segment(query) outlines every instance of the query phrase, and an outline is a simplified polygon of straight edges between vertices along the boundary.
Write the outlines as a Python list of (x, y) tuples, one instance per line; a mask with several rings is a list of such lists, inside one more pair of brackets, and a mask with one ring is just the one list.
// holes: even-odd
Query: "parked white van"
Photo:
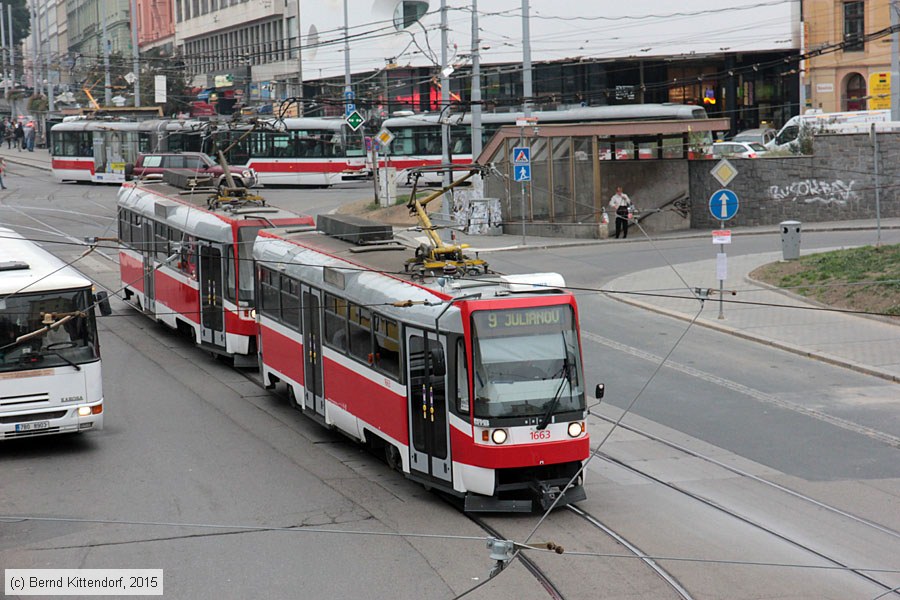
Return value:
[(770, 150), (789, 149), (794, 152), (799, 152), (799, 137), (802, 130), (808, 128), (817, 133), (860, 133), (868, 131), (870, 123), (890, 122), (891, 110), (875, 110), (825, 113), (820, 110), (813, 109), (804, 114), (790, 118), (778, 132), (773, 140), (765, 145)]

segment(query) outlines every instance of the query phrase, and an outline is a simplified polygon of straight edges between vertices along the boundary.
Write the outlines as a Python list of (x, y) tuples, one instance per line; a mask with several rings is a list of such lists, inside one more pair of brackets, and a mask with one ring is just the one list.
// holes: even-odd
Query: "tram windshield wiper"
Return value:
[(560, 370), (562, 375), (562, 378), (553, 399), (549, 405), (536, 428), (538, 430), (542, 430), (547, 427), (560, 400), (564, 386), (568, 383), (570, 397), (572, 392), (572, 385), (570, 369), (569, 354), (566, 350), (566, 355), (563, 360), (563, 364)]

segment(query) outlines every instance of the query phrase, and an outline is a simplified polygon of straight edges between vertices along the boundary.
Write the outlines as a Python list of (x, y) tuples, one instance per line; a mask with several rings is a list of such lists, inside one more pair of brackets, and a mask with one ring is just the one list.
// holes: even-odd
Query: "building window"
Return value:
[(867, 87), (865, 78), (860, 73), (853, 73), (847, 77), (843, 105), (843, 110), (848, 111), (858, 111), (866, 109), (867, 103), (865, 98), (867, 94)]
[(843, 6), (844, 12), (844, 40), (845, 44), (844, 51), (864, 51), (864, 44), (862, 40), (865, 32), (864, 25), (864, 1), (859, 0), (845, 2)]

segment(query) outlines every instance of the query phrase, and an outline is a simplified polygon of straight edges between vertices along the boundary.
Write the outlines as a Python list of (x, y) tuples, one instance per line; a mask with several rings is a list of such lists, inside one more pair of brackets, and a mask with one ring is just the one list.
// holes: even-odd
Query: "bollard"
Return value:
[(799, 259), (800, 255), (801, 227), (801, 222), (792, 220), (790, 221), (784, 221), (780, 223), (781, 231), (781, 237), (783, 256), (783, 260), (794, 260)]

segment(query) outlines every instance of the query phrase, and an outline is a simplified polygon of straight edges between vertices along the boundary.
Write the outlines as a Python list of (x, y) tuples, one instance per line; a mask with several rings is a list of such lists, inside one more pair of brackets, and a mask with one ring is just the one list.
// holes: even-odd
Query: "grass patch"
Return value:
[(773, 263), (759, 268), (750, 274), (753, 278), (831, 306), (881, 314), (900, 316), (900, 244), (876, 247), (871, 246), (827, 252), (804, 256), (798, 260)]

